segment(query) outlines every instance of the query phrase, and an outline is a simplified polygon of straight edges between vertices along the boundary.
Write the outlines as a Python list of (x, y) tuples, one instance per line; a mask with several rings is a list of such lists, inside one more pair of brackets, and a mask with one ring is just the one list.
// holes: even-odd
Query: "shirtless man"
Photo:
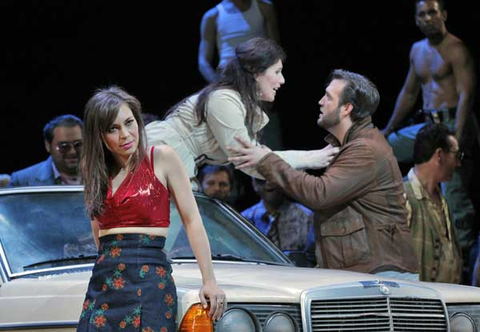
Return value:
[(276, 11), (270, 0), (224, 0), (216, 6), (207, 11), (204, 15), (201, 22), (201, 38), (199, 47), (198, 62), (199, 70), (207, 82), (212, 82), (216, 76), (216, 67), (213, 63), (216, 50), (218, 52), (219, 66), (223, 65), (234, 56), (235, 48), (237, 45), (254, 37), (263, 37), (273, 39), (279, 44), (279, 34)]
[[(447, 16), (443, 0), (417, 0), (415, 4), (415, 22), (426, 38), (414, 43), (410, 51), (410, 66), (407, 77), (397, 99), (393, 114), (383, 132), (391, 145), (399, 162), (412, 163), (413, 145), (417, 132), (425, 123), (399, 129), (400, 124), (411, 112), (417, 100), (420, 90), (422, 91), (423, 111), (425, 115), (425, 122), (432, 122), (443, 123), (450, 127), (455, 133), (461, 150), (471, 157), (472, 145), (475, 141), (476, 132), (474, 126), (476, 120), (472, 111), (474, 99), (475, 80), (474, 73), (474, 61), (465, 44), (457, 37), (448, 32), (445, 23)], [(469, 181), (473, 168), (472, 161), (467, 158), (458, 169), (446, 188), (445, 196), (453, 213), (459, 241), (465, 256), (469, 252), (476, 239), (474, 232), (474, 221), (475, 213), (465, 180)]]

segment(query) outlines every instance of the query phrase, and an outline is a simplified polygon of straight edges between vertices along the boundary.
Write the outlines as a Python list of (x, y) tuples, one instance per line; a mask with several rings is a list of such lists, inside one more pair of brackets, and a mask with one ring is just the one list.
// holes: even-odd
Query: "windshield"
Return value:
[[(248, 222), (244, 222), (237, 216), (223, 205), (217, 204), (212, 200), (198, 195), (196, 198), (205, 228), (208, 235), (213, 257), (225, 255), (231, 255), (254, 261), (268, 261), (280, 263), (285, 263), (278, 255), (278, 251), (273, 248), (260, 237), (259, 233)], [(176, 208), (173, 204), (171, 207), (171, 223), (166, 243), (165, 248), (171, 258), (193, 257), (193, 254)]]
[[(3, 249), (5, 264), (10, 268), (10, 273), (15, 274), (53, 267), (73, 265), (92, 262), (96, 254), (96, 250), (91, 232), (90, 221), (85, 211), (82, 191), (62, 191), (53, 189), (48, 191), (38, 191), (0, 195), (0, 255)], [(264, 240), (261, 234), (229, 209), (204, 196), (196, 196), (202, 218), (208, 235), (213, 256), (219, 256), (223, 261), (228, 260), (228, 256), (253, 261), (264, 261), (274, 263), (288, 263), (284, 255)], [(171, 223), (165, 249), (171, 259), (193, 258), (193, 254), (175, 206), (171, 205)]]
[[(82, 192), (55, 192), (49, 193), (16, 194), (0, 196), (0, 237), (10, 269), (12, 273), (25, 272), (26, 266), (40, 262), (83, 255), (95, 255), (96, 251), (91, 230), (90, 221), (85, 212)], [(39, 266), (43, 268), (50, 266)]]

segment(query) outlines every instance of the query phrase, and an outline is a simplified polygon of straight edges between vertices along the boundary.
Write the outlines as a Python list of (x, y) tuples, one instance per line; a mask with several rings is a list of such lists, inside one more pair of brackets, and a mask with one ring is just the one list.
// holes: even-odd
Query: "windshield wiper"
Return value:
[(89, 261), (97, 259), (97, 255), (78, 255), (80, 256), (75, 256), (59, 258), (55, 259), (38, 262), (24, 266), (23, 268), (24, 270), (29, 269), (35, 268), (44, 265), (52, 264), (52, 267), (62, 265), (59, 263), (62, 263), (72, 261)]
[(232, 254), (215, 254), (217, 255), (212, 255), (212, 260), (231, 261), (251, 262), (254, 263), (272, 265), (284, 265), (286, 266), (290, 264), (285, 263), (269, 261), (250, 258)]
[[(291, 265), (287, 263), (268, 261), (264, 260), (254, 259), (237, 255), (231, 254), (215, 254), (217, 255), (212, 255), (212, 260), (223, 261), (234, 261), (245, 262), (261, 264), (272, 265), (281, 265), (287, 266)], [(193, 256), (174, 256), (176, 257), (171, 257), (171, 259), (195, 259), (195, 257)]]

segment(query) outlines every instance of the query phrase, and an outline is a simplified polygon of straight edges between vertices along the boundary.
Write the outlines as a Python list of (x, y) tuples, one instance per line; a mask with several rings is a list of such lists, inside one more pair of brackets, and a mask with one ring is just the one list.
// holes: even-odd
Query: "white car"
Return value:
[[(380, 278), (373, 275), (344, 271), (295, 267), (288, 258), (243, 218), (228, 206), (200, 194), (195, 194), (210, 241), (215, 272), (219, 285), (227, 294), (228, 310), (220, 321), (213, 323), (206, 317), (205, 312), (199, 305), (198, 291), (201, 284), (201, 276), (179, 219), (176, 209), (172, 207), (172, 221), (165, 249), (171, 259), (178, 293), (178, 331), (256, 332), (379, 331), (476, 331), (480, 320), (480, 288), (448, 284), (413, 282)], [(0, 189), (0, 331), (75, 331), (96, 254), (91, 233), (89, 220), (85, 214), (83, 200), (83, 188), (79, 186), (56, 186)], [(107, 325), (97, 331), (120, 331)]]

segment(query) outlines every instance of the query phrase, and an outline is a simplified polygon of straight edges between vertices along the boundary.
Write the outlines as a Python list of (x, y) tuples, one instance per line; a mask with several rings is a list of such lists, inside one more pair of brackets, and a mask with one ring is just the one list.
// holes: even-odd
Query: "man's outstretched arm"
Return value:
[(216, 8), (212, 8), (204, 14), (201, 22), (200, 35), (201, 33), (200, 40), (198, 58), (198, 67), (200, 72), (207, 82), (213, 82), (216, 78), (216, 72), (213, 65), (213, 61), (216, 47), (215, 48), (216, 36), (216, 18), (218, 13)]

